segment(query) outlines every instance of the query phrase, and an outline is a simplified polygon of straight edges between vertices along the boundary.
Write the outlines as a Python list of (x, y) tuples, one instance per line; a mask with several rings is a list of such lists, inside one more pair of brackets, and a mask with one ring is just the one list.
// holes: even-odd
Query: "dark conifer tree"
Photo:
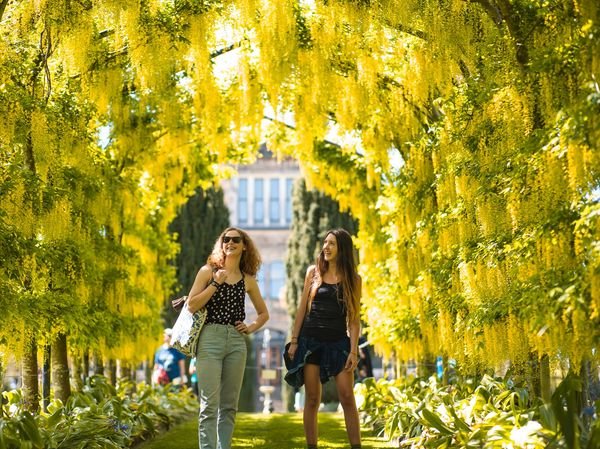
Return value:
[[(190, 291), (199, 268), (205, 264), (208, 257), (218, 236), (229, 224), (229, 211), (225, 203), (222, 189), (211, 189), (204, 190), (198, 188), (195, 193), (181, 209), (179, 214), (169, 227), (169, 231), (177, 235), (177, 240), (180, 245), (180, 251), (173, 262), (177, 270), (177, 279), (178, 283), (171, 299), (185, 295)], [(171, 309), (170, 300), (165, 309), (165, 320), (168, 325), (176, 320), (176, 313)]]
[(305, 181), (300, 179), (294, 184), (292, 228), (288, 244), (286, 263), (287, 280), (286, 285), (286, 299), (289, 311), (293, 322), (304, 284), (304, 279), (308, 266), (314, 263), (320, 249), (326, 230), (342, 227), (354, 236), (358, 227), (357, 222), (347, 213), (340, 212), (338, 203), (326, 195), (315, 189), (307, 190)]

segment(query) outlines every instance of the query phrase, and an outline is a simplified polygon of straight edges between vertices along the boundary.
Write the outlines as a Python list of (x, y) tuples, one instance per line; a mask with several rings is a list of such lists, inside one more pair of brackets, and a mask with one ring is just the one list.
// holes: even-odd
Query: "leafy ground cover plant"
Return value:
[(162, 429), (167, 429), (172, 425), (187, 419), (197, 412), (197, 400), (188, 389), (176, 390), (169, 387), (152, 387), (145, 384), (134, 385), (130, 382), (121, 382), (118, 388), (114, 388), (103, 376), (92, 376), (82, 390), (73, 394), (64, 404), (56, 399), (51, 402), (46, 412), (34, 415), (23, 409), (21, 391), (17, 390), (2, 393), (2, 415), (0, 419), (0, 449), (35, 449), (39, 448), (56, 449), (62, 448), (75, 449), (114, 449), (128, 447), (153, 436)]
[(401, 379), (392, 381), (368, 379), (356, 386), (358, 402), (365, 421), (387, 438), (396, 442), (399, 447), (424, 448), (441, 448), (452, 447), (493, 449), (498, 448), (522, 448), (533, 449), (542, 448), (595, 449), (600, 447), (600, 426), (597, 416), (597, 407), (578, 408), (576, 402), (578, 384), (571, 375), (555, 391), (551, 404), (545, 404), (539, 398), (531, 397), (526, 389), (513, 386), (510, 381), (497, 380), (485, 375), (478, 383), (467, 380), (453, 385), (440, 385), (435, 377), (427, 379)]

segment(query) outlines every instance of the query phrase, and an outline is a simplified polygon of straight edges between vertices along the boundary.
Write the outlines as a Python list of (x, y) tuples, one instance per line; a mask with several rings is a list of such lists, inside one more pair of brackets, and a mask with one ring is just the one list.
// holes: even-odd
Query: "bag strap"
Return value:
[[(188, 296), (187, 295), (171, 300), (171, 304), (173, 308), (176, 312), (180, 312), (188, 298)], [(219, 270), (218, 269), (217, 267), (213, 267), (213, 273), (214, 273)], [(209, 280), (205, 287), (205, 288), (210, 284), (210, 280)]]
[(177, 298), (171, 301), (172, 306), (175, 311), (180, 312), (188, 298), (188, 295)]

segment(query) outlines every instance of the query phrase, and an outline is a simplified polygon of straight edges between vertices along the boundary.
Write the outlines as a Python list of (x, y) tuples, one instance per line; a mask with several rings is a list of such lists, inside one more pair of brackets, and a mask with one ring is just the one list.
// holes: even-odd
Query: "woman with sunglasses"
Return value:
[[(260, 256), (252, 240), (247, 233), (237, 228), (229, 227), (217, 239), (213, 250), (206, 263), (198, 272), (188, 298), (188, 307), (193, 313), (203, 307), (207, 307), (207, 317), (198, 341), (196, 368), (198, 375), (198, 390), (200, 403), (199, 424), (199, 449), (230, 449), (238, 403), (246, 362), (246, 344), (244, 335), (255, 332), (265, 324), (269, 317), (268, 311), (255, 278), (261, 262)], [(257, 319), (249, 324), (245, 324), (245, 297), (247, 293), (257, 313)]]
[(352, 449), (361, 449), (359, 417), (353, 391), (354, 381), (354, 372), (358, 362), (358, 342), (360, 330), (360, 316), (361, 278), (357, 273), (354, 258), (352, 239), (349, 233), (343, 229), (335, 229), (327, 232), (316, 264), (308, 268), (301, 298), (293, 327), (291, 342), (286, 345), (285, 362), (288, 369), (285, 379), (290, 385), (298, 388), (305, 384), (305, 403), (303, 417), (305, 436), (308, 449), (317, 449), (318, 429), (317, 415), (321, 400), (321, 385), (330, 378), (334, 378), (340, 402), (343, 408), (348, 438)]

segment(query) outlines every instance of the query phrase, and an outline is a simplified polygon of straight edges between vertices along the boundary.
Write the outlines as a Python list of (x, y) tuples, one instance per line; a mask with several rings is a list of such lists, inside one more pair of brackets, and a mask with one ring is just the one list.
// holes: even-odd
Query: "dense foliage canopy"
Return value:
[[(283, 0), (16, 1), (0, 2), (0, 200), (1, 307), (7, 314), (2, 340), (13, 346), (22, 330), (51, 334), (67, 328), (74, 343), (93, 345), (100, 340), (104, 351), (119, 348), (121, 356), (134, 358), (148, 351), (147, 335), (158, 332), (157, 312), (172, 277), (164, 259), (175, 250), (165, 230), (179, 206), (198, 184), (223, 175), (220, 163), (244, 163), (255, 157), (258, 142), (265, 136), (272, 151), (298, 158), (310, 183), (334, 197), (358, 219), (364, 292), (364, 314), (370, 339), (383, 353), (397, 352), (404, 358), (443, 352), (472, 367), (494, 366), (507, 357), (516, 362), (533, 354), (568, 357), (574, 366), (591, 355), (600, 335), (600, 228), (598, 224), (600, 171), (600, 5), (594, 0)], [(273, 120), (263, 127), (265, 110)]]

